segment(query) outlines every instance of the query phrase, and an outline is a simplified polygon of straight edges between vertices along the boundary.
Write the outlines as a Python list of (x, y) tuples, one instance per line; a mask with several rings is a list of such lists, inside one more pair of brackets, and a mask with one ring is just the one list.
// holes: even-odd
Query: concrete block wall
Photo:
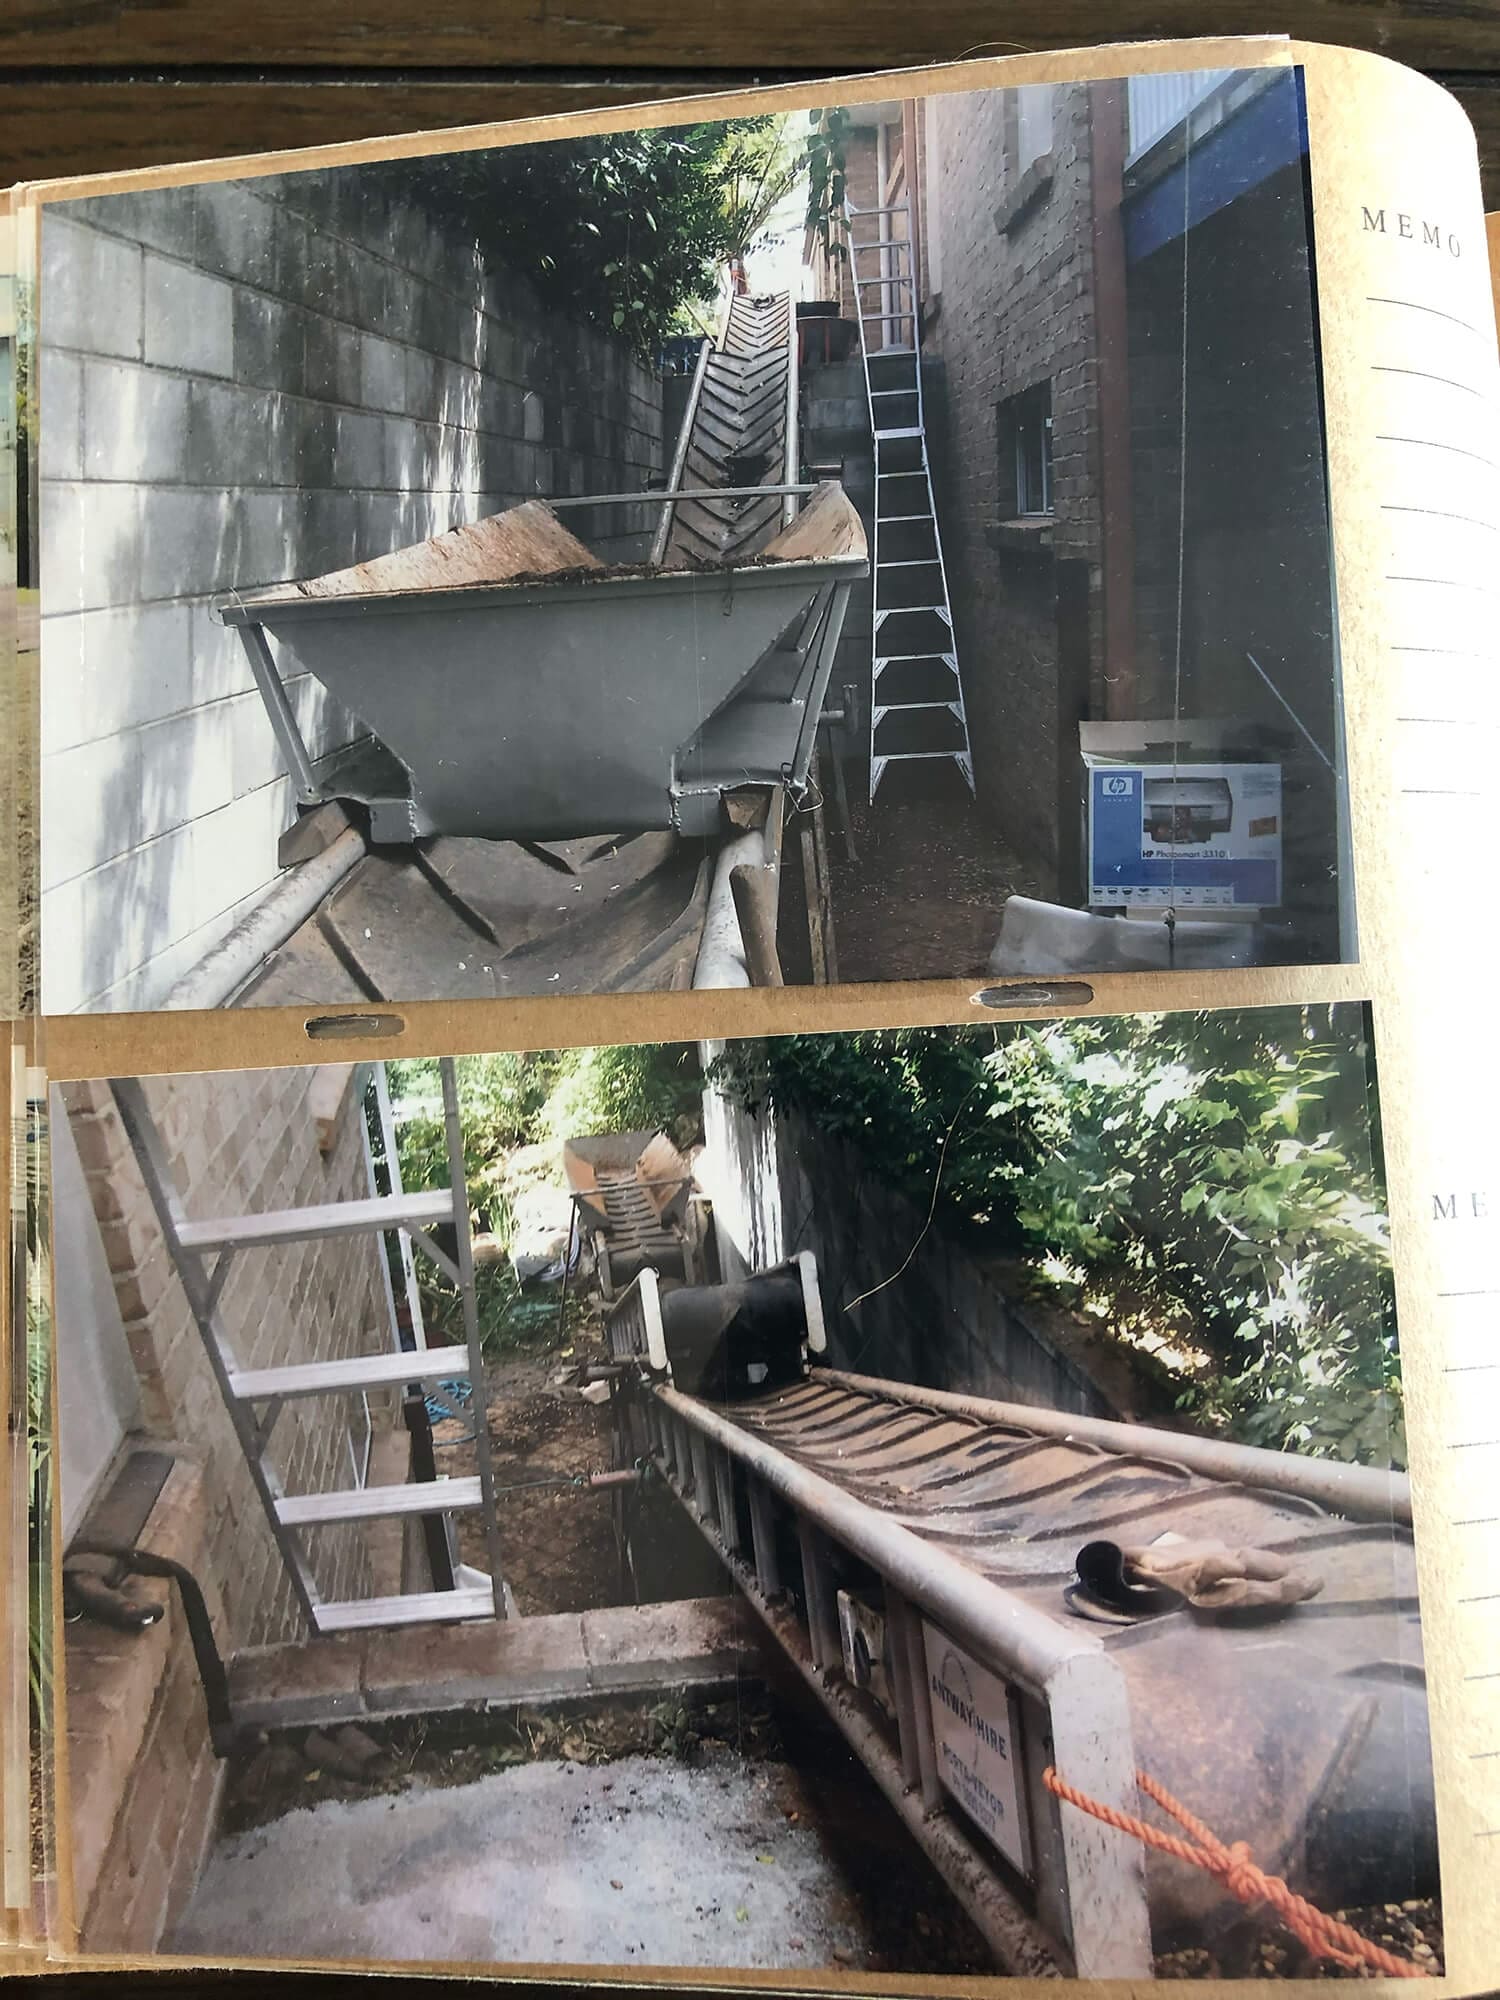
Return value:
[[(1083, 560), (1091, 571), (1092, 624), (1097, 628), (1101, 580), (1095, 323), (1093, 297), (1090, 99), (1087, 86), (1057, 85), (1053, 92), (1051, 153), (1020, 173), (1015, 93), (996, 91), (934, 98), (928, 110), (924, 200), (929, 244), (935, 247), (940, 289), (928, 300), (923, 352), (930, 443), (980, 803), (1044, 884), (1058, 866), (1057, 794), (1059, 757), (1077, 750), (1058, 741), (1058, 655), (1051, 575), (1055, 560)], [(1045, 532), (1006, 530), (1015, 509), (1013, 466), (1005, 437), (1005, 404), (1042, 383), (1051, 385), (1053, 516)]]
[[(784, 1110), (751, 1113), (712, 1090), (704, 1099), (705, 1147), (696, 1171), (711, 1200), (723, 1274), (730, 1279), (808, 1248), (815, 1254), (828, 1325), (830, 1365), (895, 1381), (1107, 1417), (1119, 1414), (1107, 1393), (1041, 1333), (983, 1260), (936, 1228), (923, 1233), (924, 1208), (872, 1176), (856, 1149), (815, 1129), (803, 1116)], [(916, 1252), (896, 1283), (884, 1284), (914, 1244)], [(848, 1318), (841, 1308), (854, 1299), (863, 1300)]]
[[(41, 450), (43, 1004), (47, 1011), (150, 1007), (254, 906), (276, 876), (275, 841), (292, 813), (288, 786), (237, 635), (210, 617), (213, 595), (373, 556), (534, 495), (634, 489), (661, 463), (660, 385), (617, 341), (543, 316), (524, 283), (484, 259), (470, 230), (408, 197), (398, 183), (347, 171), (96, 198), (48, 209), (43, 228)], [(314, 755), (330, 755), (365, 732), (304, 676), (288, 689)], [(630, 537), (645, 524), (626, 518), (569, 524)]]
[[(192, 1448), (202, 1461), (206, 1512), (204, 1578), (222, 1597), (221, 1647), (227, 1652), (298, 1635), (304, 1627), (108, 1086), (82, 1082), (63, 1087), (71, 1128), (96, 1215), (141, 1396), (145, 1431)], [(369, 1196), (362, 1130), (362, 1100), (356, 1073), (323, 1149), (312, 1097), (320, 1071), (310, 1068), (192, 1075), (147, 1081), (146, 1090), (187, 1216), (200, 1219)], [(392, 1335), (377, 1238), (351, 1237), (239, 1252), (222, 1295), (221, 1314), (235, 1357), (243, 1367), (334, 1359), (390, 1348)], [(298, 1398), (283, 1407), (270, 1448), (290, 1493), (353, 1485), (350, 1451), (362, 1454), (364, 1426), (360, 1397)], [(317, 1530), (306, 1538), (319, 1588), (327, 1598), (370, 1594), (369, 1554), (357, 1526)], [(372, 1424), (389, 1426), (390, 1408), (371, 1395)]]

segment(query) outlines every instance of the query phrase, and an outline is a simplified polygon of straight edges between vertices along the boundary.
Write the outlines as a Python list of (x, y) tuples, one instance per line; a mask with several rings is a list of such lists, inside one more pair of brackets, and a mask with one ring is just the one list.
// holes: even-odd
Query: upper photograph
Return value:
[(1355, 951), (1301, 73), (1280, 69), (1200, 71), (839, 105), (47, 203), (20, 386), (23, 628), (39, 630), (41, 860), (21, 947), (45, 1013), (451, 999), (1340, 962)]

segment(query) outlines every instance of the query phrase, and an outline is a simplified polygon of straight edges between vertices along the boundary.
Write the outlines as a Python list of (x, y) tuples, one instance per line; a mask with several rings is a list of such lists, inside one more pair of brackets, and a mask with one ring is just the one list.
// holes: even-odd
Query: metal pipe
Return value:
[(222, 1006), (271, 953), (279, 948), (365, 856), (366, 848), (358, 829), (347, 828), (320, 854), (302, 863), (276, 883), (258, 906), (189, 973), (176, 983), (157, 1005), (165, 1008), (209, 1009)]
[(1104, 1659), (1100, 1641), (1092, 1632), (1065, 1633), (1049, 1616), (981, 1576), (944, 1549), (931, 1544), (720, 1416), (703, 1404), (668, 1387), (656, 1387), (652, 1393), (678, 1423), (700, 1431), (741, 1459), (769, 1488), (889, 1579), (902, 1593), (940, 1622), (958, 1642), (970, 1644), (984, 1659), (1044, 1694), (1051, 1678), (1072, 1658)]
[(1412, 1523), (1410, 1480), (1407, 1475), (1333, 1461), (1309, 1460), (1291, 1454), (1055, 1410), (912, 1386), (821, 1367), (816, 1378), (868, 1395), (952, 1415), (1073, 1439), (1112, 1451), (1162, 1457), (1206, 1475), (1293, 1494), (1353, 1517)]
[(227, 1673), (220, 1655), (203, 1591), (192, 1571), (176, 1561), (140, 1547), (84, 1537), (71, 1545), (70, 1554), (110, 1557), (135, 1574), (172, 1581), (178, 1589), (206, 1707), (211, 1745), (216, 1757), (224, 1758), (243, 1752), (252, 1734), (239, 1729), (234, 1721)]
[[(787, 395), (784, 428), (784, 476), (789, 488), (796, 482), (800, 471), (799, 401), (799, 342), (795, 298), (787, 294), (788, 330)], [(790, 527), (796, 516), (796, 502), (793, 492), (789, 490), (783, 500), (781, 515), (783, 529)]]
[(241, 640), (289, 774), (302, 803), (311, 804), (322, 797), (311, 759), (262, 628), (254, 622), (244, 622), (239, 627)]
[(718, 988), (748, 988), (752, 983), (732, 885), (733, 870), (740, 865), (766, 867), (768, 853), (762, 829), (753, 829), (728, 842), (718, 851), (708, 897), (702, 934), (692, 982), (695, 990)]
[(663, 560), (675, 515), (675, 497), (682, 478), (707, 366), (714, 345), (706, 336), (702, 341), (693, 380), (685, 407), (667, 483), (667, 491), (673, 503), (664, 507), (653, 540), (648, 560), (652, 566), (659, 566)]
[(637, 504), (671, 506), (682, 500), (714, 501), (735, 498), (754, 498), (792, 495), (809, 496), (817, 489), (812, 483), (798, 483), (737, 487), (719, 487), (703, 489), (682, 489), (674, 492), (658, 491), (621, 492), (580, 496), (555, 496), (544, 503), (554, 511), (576, 507)]

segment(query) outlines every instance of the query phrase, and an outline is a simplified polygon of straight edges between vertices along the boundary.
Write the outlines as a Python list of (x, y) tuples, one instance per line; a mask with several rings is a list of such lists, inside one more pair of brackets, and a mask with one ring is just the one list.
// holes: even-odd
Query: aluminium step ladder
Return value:
[(926, 441), (909, 200), (882, 207), (858, 209), (846, 201), (845, 218), (873, 441), (875, 490), (872, 543), (873, 606), (869, 797), (873, 804), (888, 764), (951, 761), (973, 794), (975, 788), (970, 741)]
[[(309, 1626), (316, 1634), (507, 1616), (511, 1607), (502, 1581), (459, 1112), (453, 1063), (444, 1058), (441, 1069), (450, 1189), (352, 1200), (289, 1210), (193, 1220), (184, 1213), (167, 1154), (139, 1079), (114, 1079), (111, 1088), (193, 1319), (281, 1558)], [(262, 1368), (244, 1368), (236, 1357), (219, 1311), (224, 1286), (234, 1259), (257, 1248), (359, 1235), (381, 1236), (394, 1228), (422, 1250), (460, 1290), (466, 1342)], [(284, 1404), (293, 1399), (426, 1385), (466, 1376), (476, 1391), (475, 1475), (428, 1482), (292, 1494), (266, 1451)], [(303, 1537), (312, 1528), (399, 1516), (449, 1516), (473, 1510), (483, 1515), (491, 1574), (455, 1565), (455, 1588), (349, 1600), (326, 1600), (317, 1587)], [(451, 1258), (429, 1232), (434, 1225), (453, 1224), (457, 1257)]]

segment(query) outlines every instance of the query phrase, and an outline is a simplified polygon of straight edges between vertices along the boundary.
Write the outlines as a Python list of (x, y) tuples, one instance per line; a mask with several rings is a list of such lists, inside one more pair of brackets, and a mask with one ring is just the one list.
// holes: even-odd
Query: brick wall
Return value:
[[(1100, 541), (1089, 96), (1087, 86), (1058, 86), (1053, 91), (1051, 152), (1021, 169), (1016, 93), (990, 92), (934, 97), (924, 110), (926, 173), (924, 195), (929, 261), (940, 287), (926, 302), (924, 373), (937, 498), (980, 801), (1047, 889), (1058, 871), (1058, 758), (1076, 763), (1076, 744), (1061, 740), (1054, 564), (1063, 559), (1088, 566), (1091, 626), (1098, 627)], [(1004, 405), (1044, 382), (1051, 388), (1053, 515), (1045, 525), (1018, 525)]]
[[(98, 198), (47, 209), (43, 230), (41, 448), (43, 1004), (48, 1011), (151, 1006), (254, 906), (276, 874), (275, 841), (291, 815), (288, 787), (237, 636), (211, 620), (211, 595), (367, 558), (534, 495), (636, 488), (661, 461), (660, 386), (616, 341), (545, 317), (515, 275), (486, 264), (470, 234), (402, 195), (399, 183), (349, 171)], [(330, 754), (362, 732), (304, 676), (288, 689), (313, 753)], [(629, 535), (646, 523), (616, 516), (608, 530)]]
[[(108, 1086), (86, 1082), (61, 1087), (71, 1136), (105, 1254), (121, 1319), (102, 1333), (124, 1340), (141, 1393), (137, 1442), (166, 1449), (177, 1459), (141, 1536), (141, 1544), (186, 1565), (203, 1587), (221, 1655), (302, 1634), (303, 1625)], [(86, 1618), (68, 1626), (65, 1659), (74, 1894), (86, 1950), (152, 1952), (188, 1896), (212, 1825), (223, 1769), (209, 1741), (206, 1710), (179, 1598), (167, 1585), (137, 1584), (166, 1608), (161, 1623), (131, 1635)], [(362, 1132), (362, 1071), (319, 1068), (172, 1077), (145, 1084), (185, 1214), (196, 1218), (359, 1198), (370, 1193)], [(236, 1360), (245, 1367), (334, 1358), (388, 1347), (392, 1330), (376, 1240), (352, 1238), (240, 1252), (222, 1294), (221, 1317)], [(295, 1399), (281, 1410), (269, 1451), (291, 1493), (353, 1484), (349, 1447), (363, 1448), (363, 1410), (358, 1397)], [(304, 1539), (320, 1590), (330, 1598), (367, 1594), (377, 1586), (366, 1536), (353, 1525), (315, 1531)], [(374, 1438), (389, 1430), (393, 1412), (372, 1397)], [(64, 1382), (62, 1423), (70, 1417)]]
[(1253, 653), (1334, 763), (1336, 673), (1329, 539), (1310, 263), (1300, 165), (1290, 165), (1194, 227), (1185, 264), (1181, 237), (1131, 267), (1128, 293), (1131, 402), (1131, 472), (1135, 551), (1136, 714), (1147, 717), (1172, 714), (1178, 653), (1180, 587), (1182, 714), (1247, 717), (1283, 741), (1285, 912), (1299, 920), (1308, 957), (1336, 957), (1339, 949), (1334, 874), (1336, 807), (1333, 774), (1288, 724), (1285, 712), (1246, 657)]
[[(210, 1744), (207, 1711), (179, 1596), (169, 1584), (140, 1581), (133, 1588), (162, 1606), (161, 1620), (142, 1631), (127, 1633), (86, 1618), (67, 1625), (65, 1650), (67, 1753), (70, 1799), (71, 1882), (83, 1950), (149, 1954), (187, 1902), (210, 1837), (222, 1785), (223, 1767)], [(153, 1551), (180, 1563), (203, 1581), (211, 1493), (201, 1467), (184, 1457), (171, 1470), (141, 1538)], [(216, 1625), (223, 1623), (220, 1597), (208, 1578), (204, 1594)]]
[[(96, 1216), (140, 1390), (144, 1430), (192, 1448), (205, 1470), (205, 1573), (222, 1595), (224, 1649), (263, 1644), (301, 1632), (302, 1622), (108, 1087), (88, 1082), (63, 1087), (71, 1128)], [(199, 1219), (364, 1197), (370, 1192), (363, 1148), (360, 1092), (351, 1085), (337, 1119), (321, 1128), (311, 1100), (325, 1071), (309, 1069), (194, 1075), (146, 1082), (186, 1215)], [(391, 1331), (377, 1240), (355, 1237), (239, 1252), (221, 1297), (221, 1316), (236, 1359), (245, 1368), (341, 1357), (388, 1348)], [(351, 1485), (350, 1440), (362, 1450), (363, 1410), (359, 1397), (297, 1398), (283, 1407), (270, 1449), (290, 1493)], [(356, 1596), (370, 1587), (367, 1551), (357, 1527), (319, 1529), (306, 1538), (319, 1588), (326, 1597)], [(372, 1396), (373, 1422), (379, 1427), (383, 1412)]]

